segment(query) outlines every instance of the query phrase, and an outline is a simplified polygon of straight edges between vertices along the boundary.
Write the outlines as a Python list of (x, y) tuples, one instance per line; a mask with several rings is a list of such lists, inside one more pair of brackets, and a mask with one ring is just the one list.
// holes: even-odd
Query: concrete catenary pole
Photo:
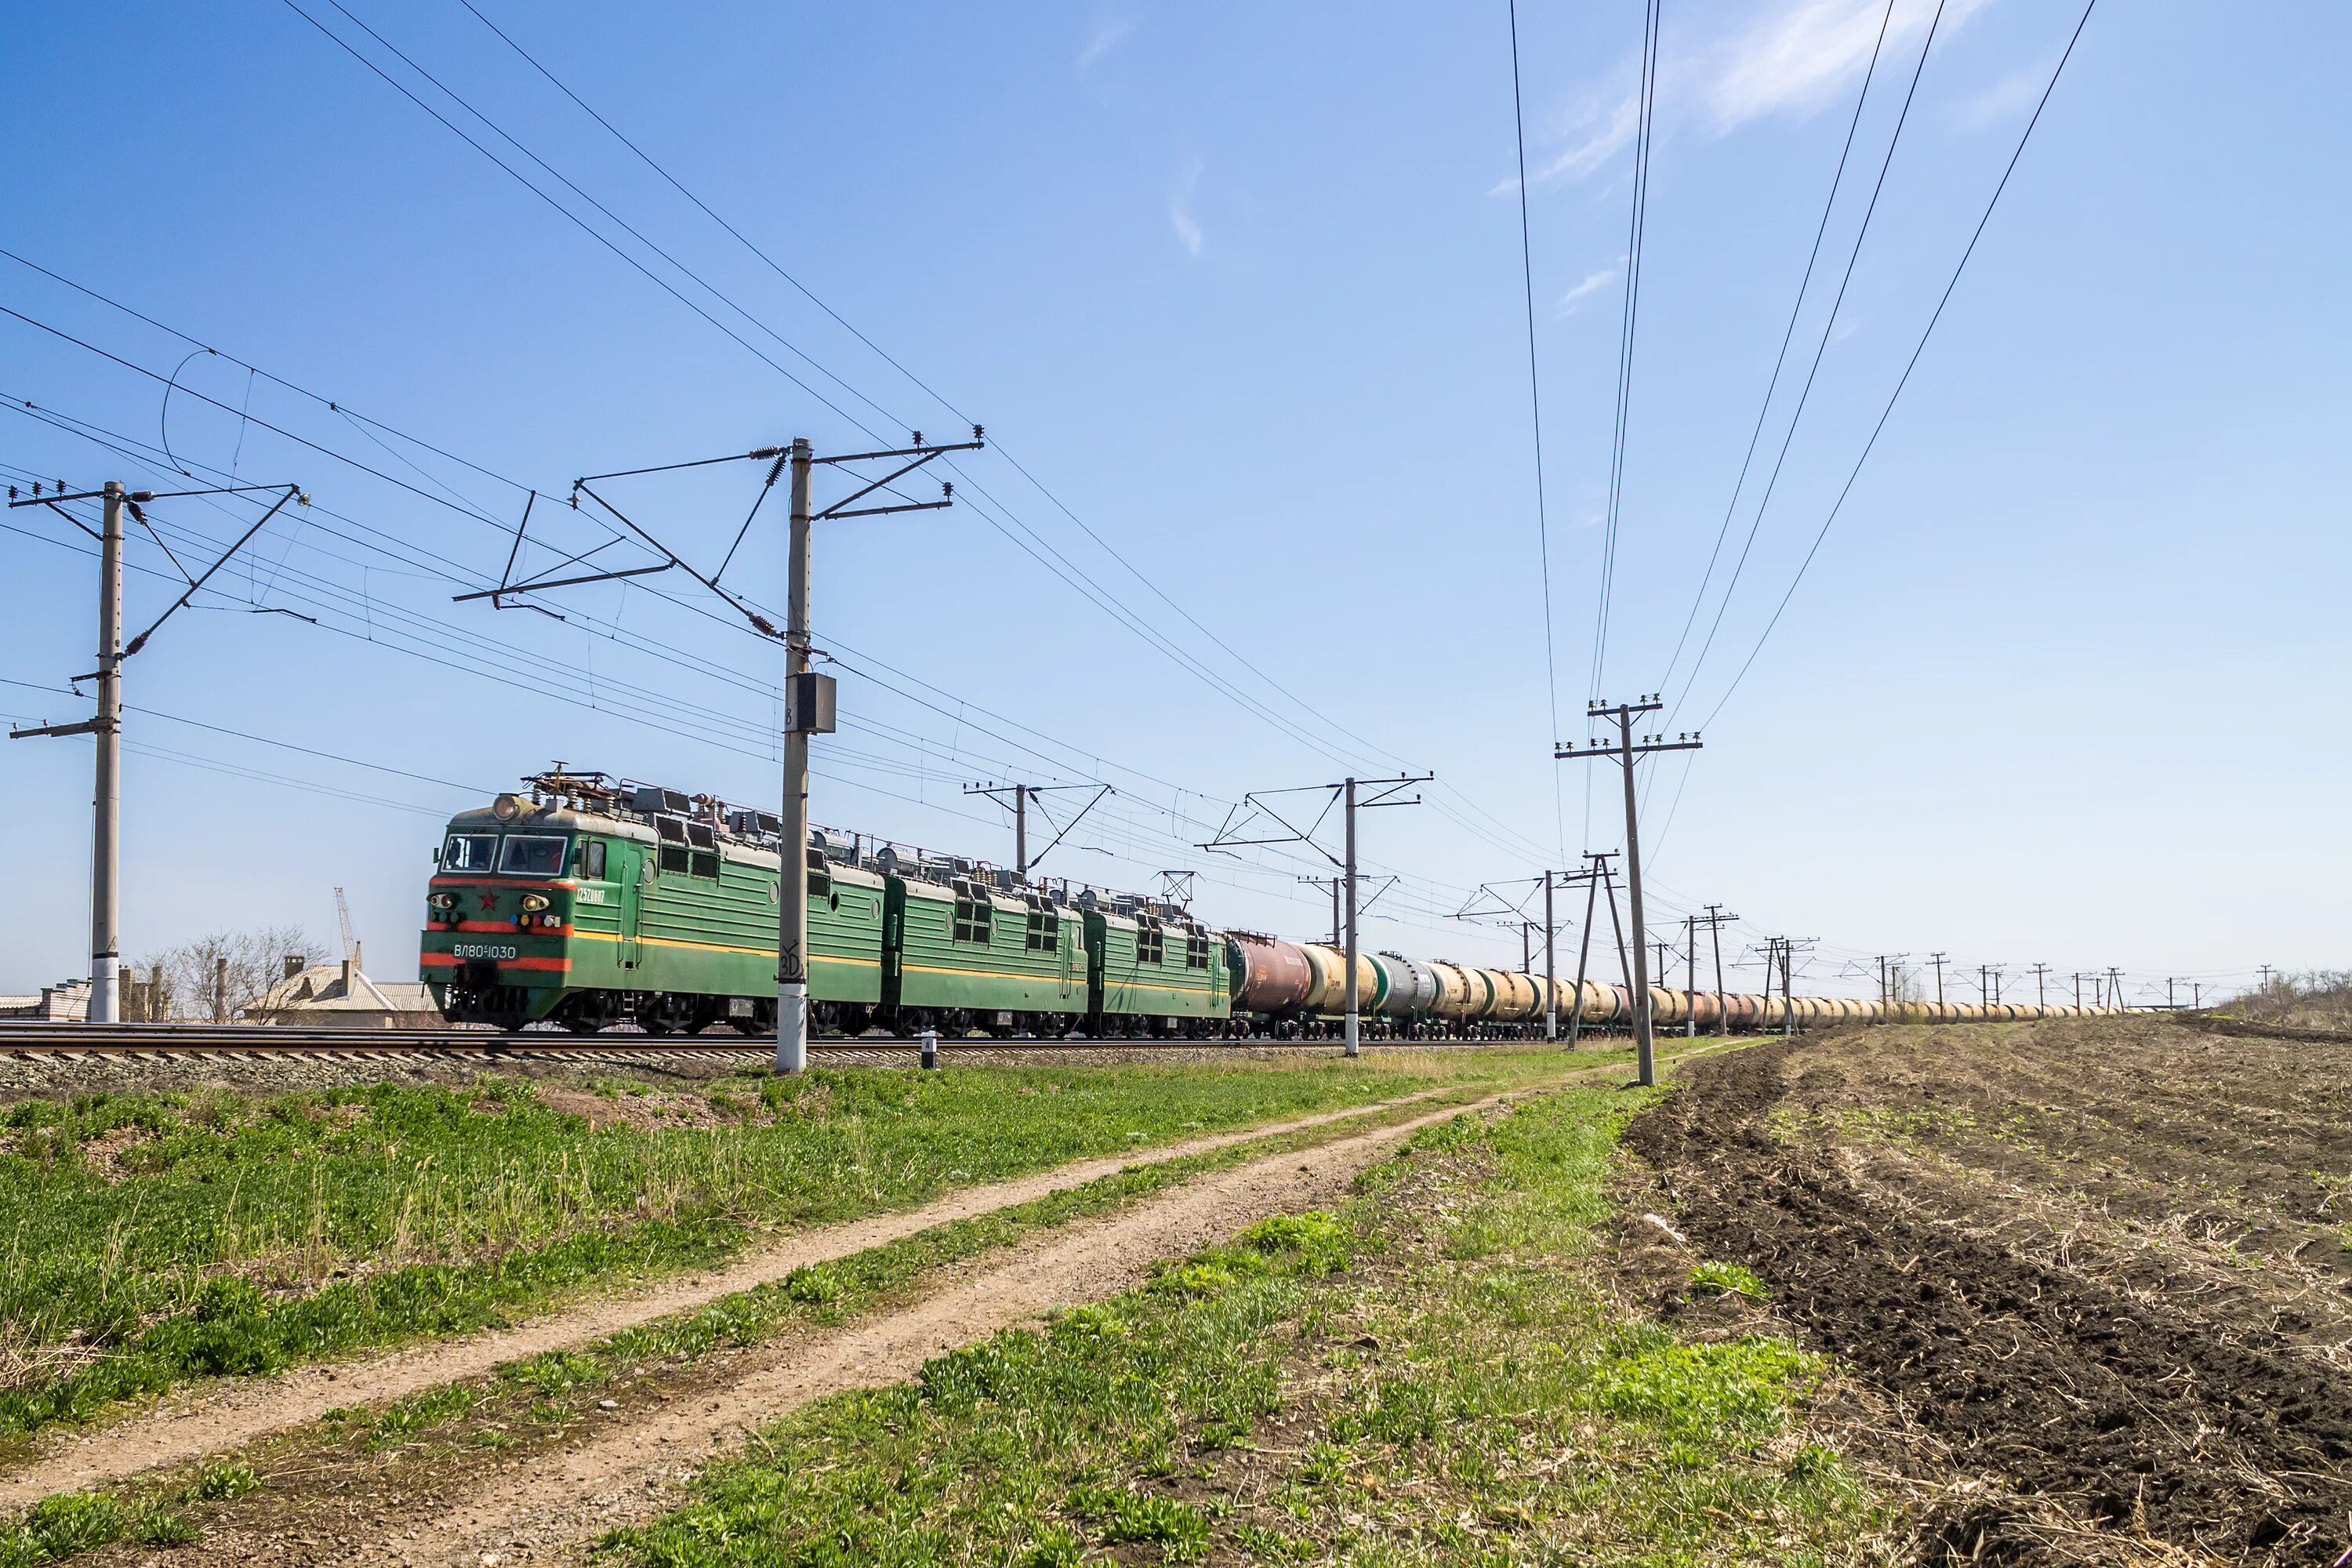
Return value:
[[(807, 1068), (809, 1017), (805, 954), (808, 923), (806, 852), (809, 837), (808, 731), (788, 715), (782, 795), (776, 1071), (798, 1075)], [(795, 438), (791, 447), (790, 533), (787, 594), (787, 682), (810, 669), (810, 569), (812, 446), (805, 438)]]
[(1346, 920), (1344, 961), (1346, 967), (1344, 994), (1345, 1018), (1345, 1055), (1349, 1058), (1360, 1056), (1360, 1028), (1357, 831), (1357, 780), (1351, 776), (1344, 781), (1345, 800), (1344, 870)]
[(1719, 905), (1708, 905), (1708, 921), (1711, 936), (1717, 1016), (1717, 1035), (1728, 1035), (1727, 1005), (1724, 983), (1720, 937), (1721, 917)]
[(119, 481), (109, 480), (102, 491), (101, 579), (99, 612), (95, 777), (90, 903), (92, 925), (90, 990), (86, 1016), (90, 1023), (120, 1023), (120, 837), (121, 685), (124, 489)]
[(1685, 1037), (1695, 1037), (1696, 1033), (1696, 1011), (1694, 999), (1697, 994), (1696, 965), (1696, 916), (1686, 914), (1686, 986), (1693, 1004), (1686, 1006)]
[(1025, 881), (1028, 866), (1026, 845), (1026, 797), (1030, 788), (1024, 784), (1016, 784), (1014, 787), (1015, 800), (1016, 877)]

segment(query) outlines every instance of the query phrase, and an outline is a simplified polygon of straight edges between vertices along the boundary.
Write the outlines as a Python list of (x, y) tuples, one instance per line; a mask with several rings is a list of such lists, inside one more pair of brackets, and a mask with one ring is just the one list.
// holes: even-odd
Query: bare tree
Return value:
[(289, 959), (306, 966), (311, 954), (325, 951), (324, 943), (297, 924), (209, 934), (154, 954), (138, 967), (151, 973), (161, 971), (163, 994), (158, 1013), (166, 1019), (209, 1020), (215, 1016), (216, 1004), (227, 1019), (233, 1021), (286, 976)]

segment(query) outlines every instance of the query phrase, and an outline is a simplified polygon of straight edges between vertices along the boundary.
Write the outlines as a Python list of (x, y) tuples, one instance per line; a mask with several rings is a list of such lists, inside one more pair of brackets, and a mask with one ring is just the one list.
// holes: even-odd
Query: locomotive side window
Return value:
[(1136, 959), (1139, 963), (1160, 964), (1163, 961), (1163, 931), (1156, 925), (1139, 926), (1136, 938)]
[(1191, 969), (1206, 970), (1209, 966), (1209, 943), (1206, 934), (1195, 931), (1187, 937), (1186, 949), (1186, 966)]
[(504, 874), (530, 876), (552, 876), (560, 874), (563, 868), (568, 843), (564, 836), (508, 835), (501, 850), (499, 868)]
[(448, 837), (443, 851), (441, 869), (446, 871), (488, 872), (492, 869), (498, 840), (496, 835), (453, 834)]
[(1033, 910), (1027, 914), (1024, 947), (1026, 951), (1053, 952), (1058, 949), (1058, 915), (1055, 911)]
[(654, 819), (658, 839), (658, 868), (661, 872), (688, 872), (690, 868), (689, 853), (686, 841), (685, 823), (674, 816), (661, 816)]
[(992, 940), (993, 905), (984, 897), (958, 897), (954, 908), (953, 941), (988, 945)]
[(588, 840), (583, 842), (582, 858), (583, 875), (590, 880), (601, 880), (605, 878), (607, 867), (607, 846), (600, 840)]

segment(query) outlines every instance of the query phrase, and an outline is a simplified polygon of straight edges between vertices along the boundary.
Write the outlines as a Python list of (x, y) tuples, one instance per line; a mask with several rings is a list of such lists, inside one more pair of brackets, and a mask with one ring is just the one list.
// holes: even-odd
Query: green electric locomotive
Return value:
[[(772, 1030), (782, 850), (774, 816), (699, 795), (557, 770), (449, 822), (428, 889), (419, 968), (448, 1019), (516, 1029), (546, 1019), (583, 1033), (629, 1022), (655, 1034), (695, 1032), (724, 1021), (747, 1033)], [(824, 1034), (941, 1032), (1199, 1037), (1223, 1032), (1233, 1010), (1226, 943), (1175, 907), (1119, 896), (1034, 886), (988, 866), (822, 833), (803, 853), (809, 891), (808, 968), (813, 1023)]]

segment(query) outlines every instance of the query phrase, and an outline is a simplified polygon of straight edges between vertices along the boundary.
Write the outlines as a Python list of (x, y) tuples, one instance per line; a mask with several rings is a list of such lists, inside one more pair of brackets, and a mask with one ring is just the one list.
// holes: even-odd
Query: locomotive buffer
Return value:
[(1659, 752), (1702, 749), (1697, 732), (1685, 732), (1670, 742), (1661, 733), (1635, 736), (1633, 724), (1637, 717), (1660, 710), (1663, 705), (1654, 693), (1633, 704), (1590, 704), (1587, 718), (1614, 721), (1620, 732), (1614, 744), (1590, 738), (1584, 746), (1556, 746), (1556, 760), (1612, 756), (1622, 763), (1625, 810), (1625, 848), (1629, 883), (1631, 925), (1638, 939), (1632, 944), (1633, 1016), (1639, 1081), (1644, 1087), (1654, 1085), (1653, 1022), (1644, 941), (1643, 893), (1637, 828), (1637, 795), (1634, 781), (1634, 762), (1638, 757)]

